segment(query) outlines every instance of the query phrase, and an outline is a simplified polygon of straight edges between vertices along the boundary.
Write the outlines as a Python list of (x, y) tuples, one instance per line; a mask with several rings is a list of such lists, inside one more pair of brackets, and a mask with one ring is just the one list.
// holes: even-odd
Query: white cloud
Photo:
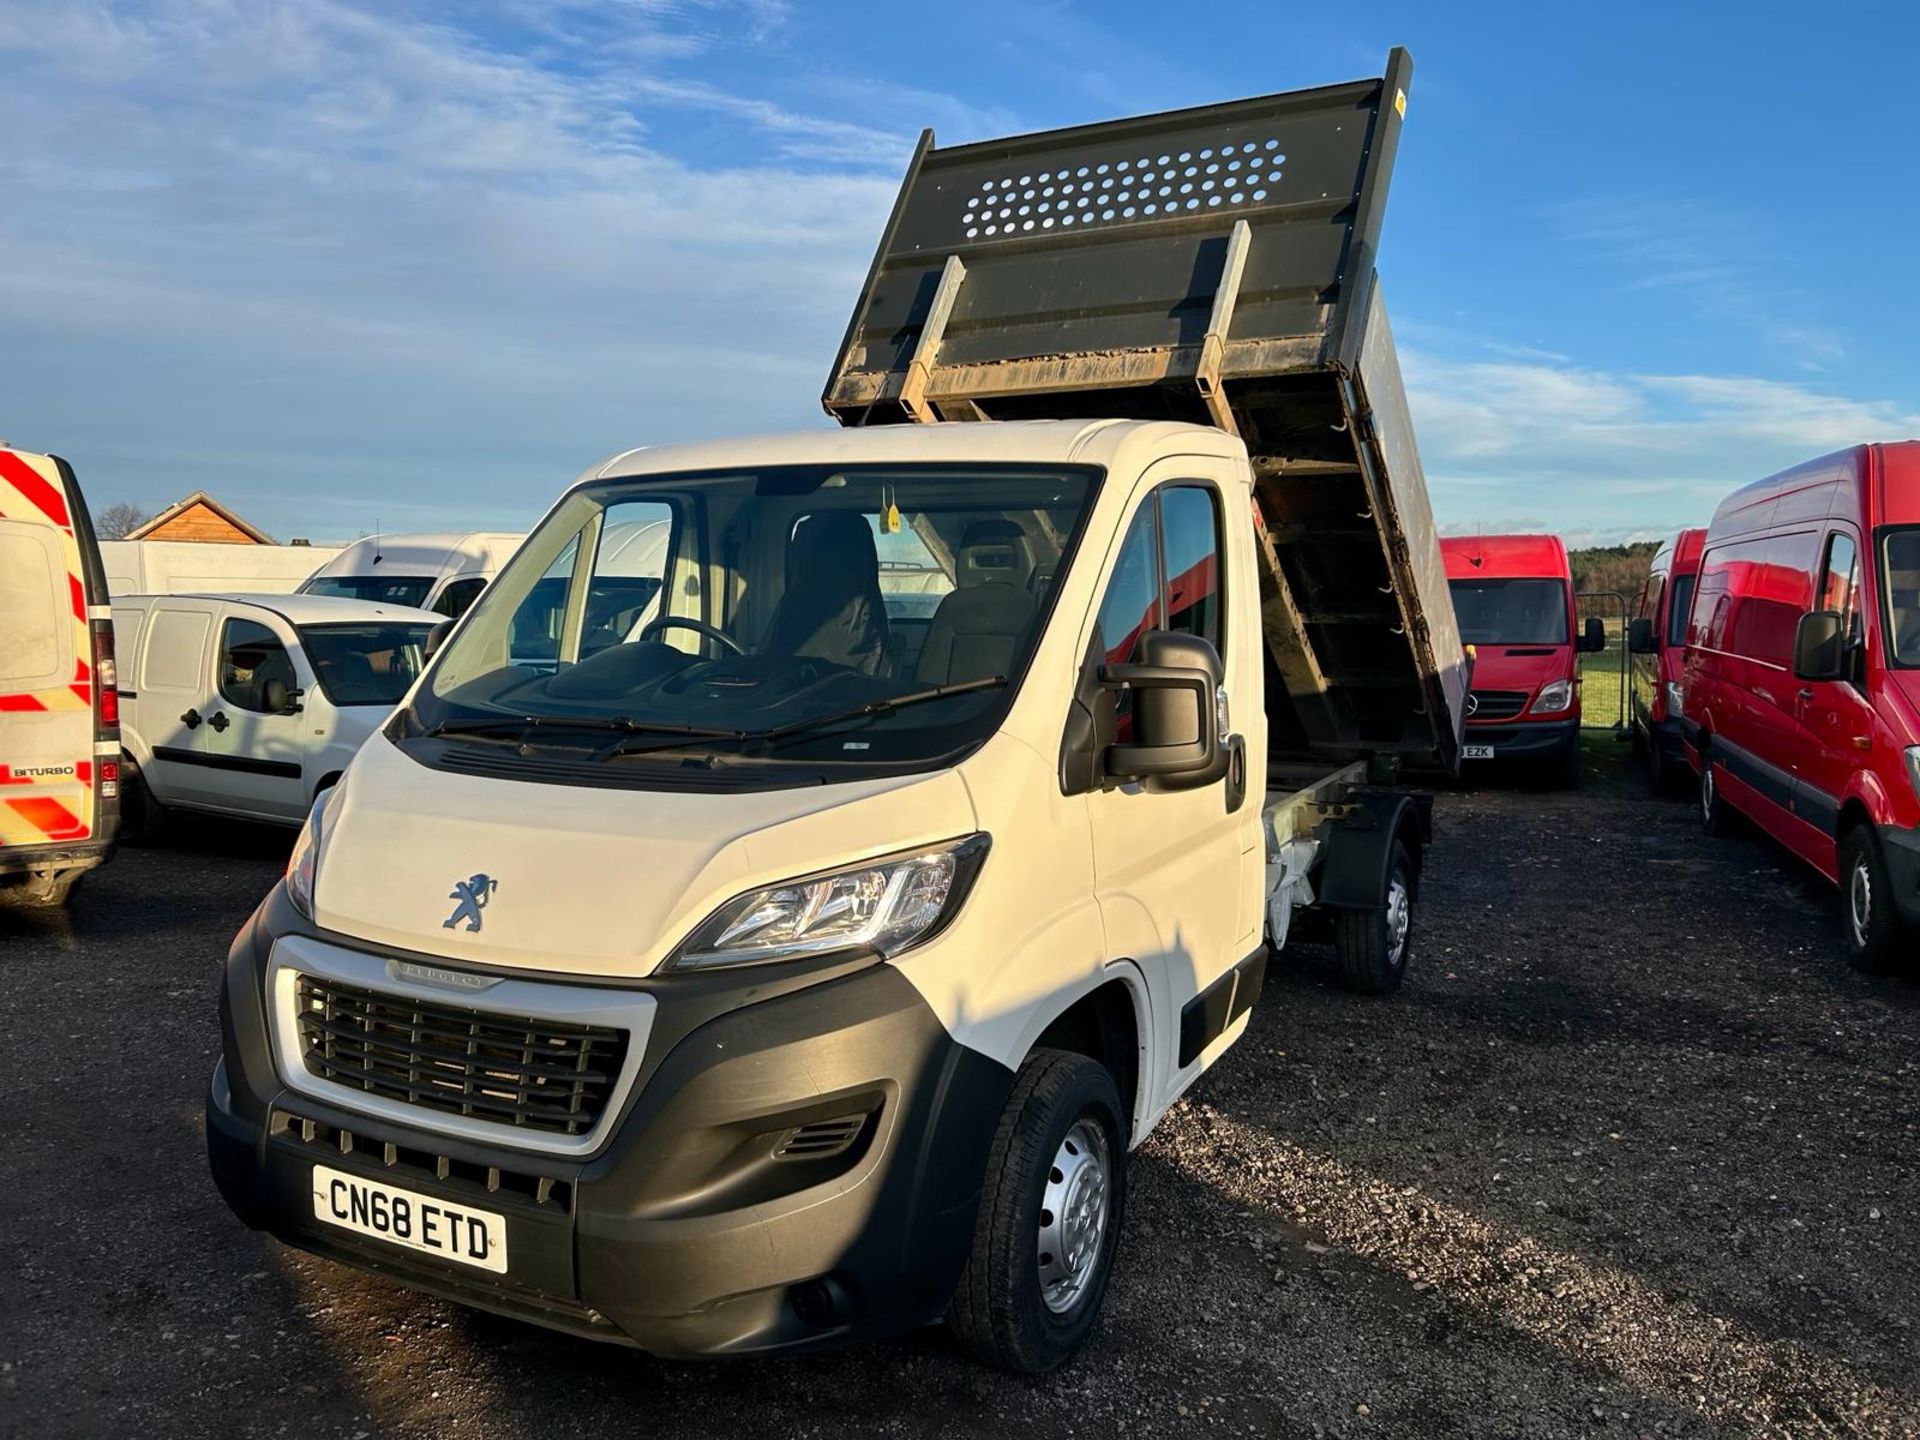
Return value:
[(1668, 535), (1683, 525), (1703, 523), (1730, 489), (1807, 458), (1862, 442), (1920, 435), (1920, 412), (1891, 400), (1857, 400), (1825, 393), (1793, 382), (1744, 376), (1622, 374), (1561, 364), (1442, 359), (1423, 349), (1401, 353), (1421, 451), (1440, 527), (1450, 533), (1552, 530), (1589, 544)]
[[(484, 12), (486, 33), (338, 0), (161, 0), (161, 4), (82, 9), (0, 6), (1, 129), (0, 292), (0, 433), (70, 454), (96, 497), (163, 501), (198, 485), (257, 493), (260, 522), (298, 534), (353, 528), (371, 503), (466, 504), (490, 524), (530, 518), (565, 480), (602, 452), (701, 431), (818, 422), (814, 401), (912, 142), (912, 125), (890, 135), (838, 113), (801, 111), (679, 72), (689, 55), (777, 43), (785, 8), (774, 3), (546, 7), (508, 0)], [(659, 136), (697, 131), (698, 153), (669, 151)], [(300, 488), (274, 499), (273, 473), (300, 473)]]

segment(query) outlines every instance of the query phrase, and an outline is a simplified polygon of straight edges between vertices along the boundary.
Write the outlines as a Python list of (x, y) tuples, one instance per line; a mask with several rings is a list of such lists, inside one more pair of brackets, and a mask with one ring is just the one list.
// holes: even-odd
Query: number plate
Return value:
[(507, 1271), (506, 1228), (503, 1215), (453, 1204), (442, 1199), (375, 1182), (318, 1165), (312, 1170), (312, 1192), (315, 1218), (324, 1223), (427, 1254), (501, 1274)]
[(1468, 744), (1462, 746), (1462, 758), (1467, 759), (1482, 759), (1489, 760), (1494, 758), (1494, 747), (1490, 745)]

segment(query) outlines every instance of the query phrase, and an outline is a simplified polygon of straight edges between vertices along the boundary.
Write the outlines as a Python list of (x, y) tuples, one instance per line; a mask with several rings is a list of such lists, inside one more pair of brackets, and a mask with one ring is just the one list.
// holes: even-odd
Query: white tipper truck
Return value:
[[(824, 397), (841, 430), (628, 451), (594, 467), (559, 500), (308, 821), (285, 877), (234, 941), (222, 989), (223, 1050), (206, 1103), (211, 1168), (234, 1211), (291, 1243), (474, 1305), (666, 1355), (740, 1355), (840, 1342), (940, 1320), (988, 1361), (1036, 1373), (1068, 1358), (1095, 1324), (1124, 1212), (1130, 1150), (1246, 1028), (1270, 953), (1316, 928), (1358, 989), (1391, 991), (1407, 965), (1428, 809), (1392, 784), (1399, 762), (1455, 765), (1467, 677), (1372, 260), (1411, 67), (1397, 50), (1384, 78), (1105, 125), (916, 153)], [(657, 577), (602, 563), (604, 537), (665, 525)]]

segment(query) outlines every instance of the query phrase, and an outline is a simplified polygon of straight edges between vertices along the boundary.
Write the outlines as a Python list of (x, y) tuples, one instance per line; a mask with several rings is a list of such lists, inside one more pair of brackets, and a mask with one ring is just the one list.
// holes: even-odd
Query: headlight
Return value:
[(1569, 709), (1573, 703), (1574, 681), (1570, 679), (1561, 679), (1543, 686), (1531, 708), (1535, 714), (1550, 714), (1563, 712)]
[(296, 840), (288, 861), (285, 877), (288, 894), (296, 909), (308, 919), (313, 919), (313, 895), (318, 861), (325, 831), (326, 813), (338, 785), (329, 787), (318, 796)]
[(662, 969), (687, 970), (797, 959), (836, 950), (871, 949), (892, 958), (935, 934), (959, 907), (988, 848), (988, 836), (979, 833), (954, 841), (745, 893), (724, 905), (697, 929)]
[(1667, 708), (1672, 716), (1679, 717), (1684, 714), (1684, 691), (1680, 681), (1668, 681), (1665, 685)]
[(1909, 779), (1917, 798), (1920, 798), (1920, 746), (1908, 747), (1904, 752)]

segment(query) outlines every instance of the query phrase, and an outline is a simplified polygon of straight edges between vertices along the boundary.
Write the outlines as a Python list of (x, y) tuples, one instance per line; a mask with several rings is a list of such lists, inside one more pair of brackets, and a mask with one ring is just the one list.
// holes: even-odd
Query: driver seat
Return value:
[(916, 681), (929, 686), (949, 685), (1008, 675), (1017, 646), (1037, 614), (1037, 600), (1028, 587), (1034, 568), (1025, 534), (1013, 520), (987, 518), (968, 525), (956, 555), (956, 588), (943, 598), (932, 619), (915, 670)]
[(786, 583), (757, 649), (761, 655), (819, 659), (870, 675), (878, 673), (885, 661), (890, 637), (879, 579), (879, 567), (873, 532), (862, 512), (825, 510), (803, 518), (787, 544)]

